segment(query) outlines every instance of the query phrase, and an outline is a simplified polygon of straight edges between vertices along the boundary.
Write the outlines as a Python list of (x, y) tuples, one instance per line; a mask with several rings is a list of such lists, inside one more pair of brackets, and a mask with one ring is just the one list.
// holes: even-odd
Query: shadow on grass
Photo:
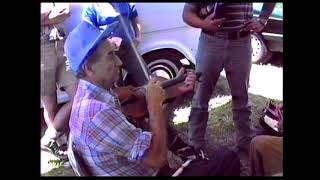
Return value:
[(69, 168), (65, 168), (67, 167), (59, 166), (61, 167), (54, 168), (50, 171), (42, 175), (43, 176), (76, 176), (72, 168), (71, 167)]

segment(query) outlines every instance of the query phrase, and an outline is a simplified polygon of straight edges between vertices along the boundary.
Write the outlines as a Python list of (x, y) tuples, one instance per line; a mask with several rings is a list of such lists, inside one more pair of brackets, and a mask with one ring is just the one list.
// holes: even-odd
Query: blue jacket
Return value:
[(132, 19), (138, 16), (138, 14), (134, 4), (130, 3), (93, 3), (84, 8), (82, 12), (82, 19), (92, 24), (97, 27), (98, 27), (102, 30), (106, 28), (107, 26), (115, 21), (119, 21), (120, 15), (123, 19), (124, 24), (120, 23), (120, 27), (118, 29), (113, 35), (113, 36), (120, 37), (123, 39), (122, 44), (126, 44), (130, 43), (134, 39), (135, 35), (132, 25)]

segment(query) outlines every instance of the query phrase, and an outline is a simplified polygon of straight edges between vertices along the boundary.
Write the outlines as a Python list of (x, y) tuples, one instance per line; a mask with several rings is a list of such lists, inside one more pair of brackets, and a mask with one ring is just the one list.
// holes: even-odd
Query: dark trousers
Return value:
[(251, 66), (251, 54), (252, 50), (251, 45), (250, 36), (240, 38), (236, 40), (230, 40), (201, 33), (199, 40), (198, 51), (196, 57), (196, 72), (202, 72), (201, 81), (198, 85), (192, 101), (192, 109), (189, 118), (188, 136), (190, 144), (198, 148), (205, 148), (205, 135), (208, 118), (208, 103), (218, 80), (222, 70), (225, 69), (226, 74), (232, 97), (232, 103), (233, 119), (236, 126), (237, 138), (238, 146), (245, 148), (248, 148), (252, 136), (250, 114), (251, 116), (251, 108), (248, 102), (248, 89)]
[[(220, 149), (216, 151), (210, 156), (209, 155), (209, 160), (195, 160), (188, 165), (179, 176), (240, 176), (240, 160), (237, 154), (234, 152), (227, 149)], [(158, 176), (170, 176), (176, 171), (171, 169), (167, 167), (163, 167), (158, 174)]]

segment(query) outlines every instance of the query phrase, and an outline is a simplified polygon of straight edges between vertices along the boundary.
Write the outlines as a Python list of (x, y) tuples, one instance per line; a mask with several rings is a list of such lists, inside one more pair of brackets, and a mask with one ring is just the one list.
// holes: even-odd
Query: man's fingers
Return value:
[(156, 84), (157, 85), (160, 87), (161, 87), (161, 81), (158, 81), (157, 79)]
[(185, 81), (185, 86), (187, 87), (194, 86), (195, 85), (196, 77), (197, 76), (188, 76)]
[(161, 81), (160, 81), (156, 78), (154, 77), (150, 79), (149, 84), (155, 84), (161, 87)]
[(220, 24), (227, 18), (220, 18), (218, 19), (214, 19), (213, 22), (218, 24), (219, 22)]
[(211, 23), (216, 26), (219, 27), (220, 27), (223, 22), (225, 19), (226, 18), (221, 18), (217, 19), (212, 20), (212, 22)]
[(213, 19), (215, 14), (213, 13), (210, 14), (210, 15), (205, 18), (208, 19), (212, 20)]
[(153, 78), (150, 79), (149, 84), (155, 84), (157, 80), (157, 79), (153, 77)]
[(196, 80), (197, 78), (197, 76), (193, 73), (189, 73), (187, 77), (186, 76), (186, 80)]

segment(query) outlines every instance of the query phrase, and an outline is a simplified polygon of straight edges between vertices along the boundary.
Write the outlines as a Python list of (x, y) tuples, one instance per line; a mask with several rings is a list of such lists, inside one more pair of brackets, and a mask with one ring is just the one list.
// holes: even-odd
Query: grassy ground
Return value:
[[(225, 104), (219, 107), (210, 110), (209, 114), (209, 118), (206, 133), (207, 147), (208, 153), (209, 153), (216, 149), (220, 147), (227, 147), (234, 150), (236, 149), (236, 137), (235, 126), (232, 119), (231, 100)], [(269, 99), (262, 96), (254, 95), (250, 94), (249, 97), (251, 105), (252, 111), (251, 117), (252, 123), (254, 128), (261, 129), (258, 119), (264, 114), (262, 112), (267, 103)], [(242, 166), (242, 170), (241, 175), (244, 176), (249, 176), (249, 162), (247, 156), (240, 156)], [(187, 141), (187, 124), (186, 122), (180, 123), (175, 126), (183, 139)]]
[[(206, 132), (207, 148), (209, 153), (213, 150), (219, 147), (227, 147), (235, 150), (236, 142), (235, 126), (232, 119), (231, 101), (227, 101), (221, 106), (211, 109), (209, 113), (209, 117), (208, 124)], [(252, 112), (251, 117), (253, 127), (257, 128), (261, 128), (259, 124), (258, 120), (263, 114), (262, 112), (265, 107), (270, 99), (259, 95), (249, 94), (249, 104), (250, 102)], [(218, 80), (216, 88), (212, 98), (218, 98), (230, 95), (229, 90), (226, 79), (224, 77), (220, 77), (220, 79)], [(48, 176), (69, 176), (74, 174), (70, 168), (58, 167), (43, 175)], [(249, 176), (249, 162), (247, 156), (240, 156), (242, 166), (241, 169), (242, 169), (241, 176)], [(183, 139), (187, 141), (187, 123), (183, 122), (175, 125), (180, 135)], [(181, 103), (174, 108), (185, 107), (190, 106), (190, 102), (191, 96), (187, 96), (189, 97), (183, 99), (182, 103)]]
[(73, 170), (71, 169), (73, 168), (67, 167), (69, 168), (61, 166), (56, 168), (55, 168), (50, 171), (49, 172), (42, 175), (43, 176), (75, 176), (75, 174)]

